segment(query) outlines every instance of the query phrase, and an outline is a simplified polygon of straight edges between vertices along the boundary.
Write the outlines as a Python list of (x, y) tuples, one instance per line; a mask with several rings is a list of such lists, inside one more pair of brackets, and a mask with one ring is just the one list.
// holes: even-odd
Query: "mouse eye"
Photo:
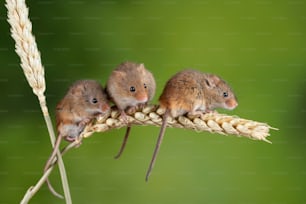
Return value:
[(136, 90), (134, 86), (131, 86), (130, 88), (130, 92), (135, 92)]
[(92, 104), (93, 102), (94, 104), (98, 102), (99, 101), (95, 98), (93, 98), (92, 100)]
[(228, 93), (227, 92), (223, 92), (223, 97), (228, 97)]
[(144, 87), (146, 90), (147, 86), (144, 82)]

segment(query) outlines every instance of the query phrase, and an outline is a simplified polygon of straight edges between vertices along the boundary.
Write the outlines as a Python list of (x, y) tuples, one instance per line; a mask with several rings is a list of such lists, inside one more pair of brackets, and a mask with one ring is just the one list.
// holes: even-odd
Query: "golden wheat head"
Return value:
[[(171, 127), (189, 129), (199, 132), (206, 131), (213, 133), (217, 133), (225, 135), (232, 135), (248, 137), (248, 138), (256, 140), (261, 140), (266, 142), (271, 143), (267, 138), (271, 129), (277, 129), (272, 127), (265, 123), (244, 119), (237, 116), (231, 116), (223, 114), (220, 114), (216, 112), (208, 113), (200, 117), (193, 118), (188, 116), (181, 116), (177, 118), (173, 118), (169, 117), (167, 121), (167, 126)], [(165, 110), (161, 108), (157, 105), (149, 105), (141, 109), (137, 110), (136, 112), (128, 115), (128, 119), (130, 124), (137, 125), (146, 125), (161, 126), (163, 114), (164, 114)], [(110, 113), (103, 116), (99, 118), (94, 122), (86, 127), (81, 137), (86, 137), (90, 136), (93, 132), (103, 132), (107, 131), (111, 129), (123, 128), (126, 124), (120, 120), (120, 113), (117, 109), (113, 109)]]
[(40, 54), (37, 47), (36, 43), (35, 38), (32, 33), (32, 26), (31, 22), (28, 17), (29, 12), (24, 0), (6, 0), (6, 6), (8, 10), (8, 21), (11, 26), (11, 34), (15, 42), (15, 46), (16, 52), (19, 56), (21, 60), (21, 66), (28, 82), (32, 88), (34, 93), (38, 96), (44, 95), (45, 88), (44, 67), (42, 66)]

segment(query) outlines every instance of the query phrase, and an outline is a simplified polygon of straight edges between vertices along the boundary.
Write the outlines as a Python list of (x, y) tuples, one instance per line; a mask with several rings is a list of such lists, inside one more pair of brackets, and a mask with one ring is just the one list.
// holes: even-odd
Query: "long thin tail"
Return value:
[(131, 126), (127, 126), (126, 132), (124, 138), (124, 139), (122, 143), (121, 147), (118, 153), (114, 158), (117, 159), (120, 157), (125, 148), (129, 135), (131, 128)]
[(147, 183), (149, 178), (149, 177), (154, 166), (158, 152), (159, 152), (160, 146), (162, 142), (166, 128), (167, 123), (167, 119), (169, 115), (169, 109), (167, 109), (163, 116), (162, 126), (161, 127), (158, 139), (155, 148), (152, 159), (146, 174), (146, 178), (145, 179)]
[[(61, 154), (59, 148), (62, 138), (62, 136), (60, 135), (58, 136), (56, 141), (52, 152), (51, 155), (46, 163), (44, 168), (44, 172), (46, 172), (50, 167), (57, 154)], [(61, 194), (57, 193), (51, 184), (49, 180), (49, 176), (46, 180), (46, 182), (48, 186), (48, 187), (52, 194), (59, 198), (63, 199), (64, 198)]]

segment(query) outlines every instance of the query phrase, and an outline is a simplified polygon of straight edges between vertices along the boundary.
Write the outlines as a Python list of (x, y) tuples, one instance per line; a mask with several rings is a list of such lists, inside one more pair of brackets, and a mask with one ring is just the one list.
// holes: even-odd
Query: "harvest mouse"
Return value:
[[(57, 104), (56, 109), (56, 124), (58, 135), (57, 139), (54, 145), (53, 151), (46, 164), (45, 163), (44, 171), (47, 171), (52, 163), (57, 154), (60, 154), (59, 148), (62, 138), (66, 139), (67, 141), (72, 142), (77, 139), (84, 129), (86, 125), (99, 115), (102, 115), (110, 111), (110, 107), (107, 100), (107, 97), (101, 85), (97, 81), (91, 80), (79, 80), (74, 83), (70, 88), (62, 100)], [(54, 195), (58, 197), (62, 197), (53, 188), (50, 183), (48, 179), (46, 181), (50, 190)]]
[[(125, 111), (133, 109), (140, 106), (144, 106), (146, 104), (154, 97), (156, 86), (155, 80), (151, 72), (148, 71), (144, 66), (144, 64), (139, 64), (131, 62), (124, 62), (117, 67), (111, 74), (107, 82), (106, 90), (110, 98), (118, 108), (120, 112), (120, 117), (123, 121), (127, 122), (127, 116)], [(120, 157), (124, 149), (131, 129), (130, 125), (128, 125), (124, 138), (124, 139), (118, 154), (115, 157), (116, 159)]]
[(162, 124), (157, 142), (149, 168), (146, 175), (146, 181), (148, 181), (150, 174), (155, 163), (166, 128), (167, 119), (170, 114), (174, 118), (186, 114), (195, 116), (199, 116), (203, 114), (211, 111), (217, 108), (222, 108), (231, 110), (235, 108), (238, 104), (237, 100), (233, 92), (227, 83), (217, 76), (212, 74), (203, 73), (195, 70), (184, 70), (174, 75), (167, 83), (159, 99), (160, 107), (165, 108), (166, 110), (163, 116)]

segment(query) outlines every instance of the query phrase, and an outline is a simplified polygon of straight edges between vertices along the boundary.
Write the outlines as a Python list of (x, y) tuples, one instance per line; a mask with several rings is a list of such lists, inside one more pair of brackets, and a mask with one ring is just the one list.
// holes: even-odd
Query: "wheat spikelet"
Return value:
[(25, 5), (24, 0), (7, 0), (8, 16), (8, 22), (10, 23), (12, 36), (16, 42), (15, 46), (16, 52), (20, 57), (21, 61), (21, 66), (23, 70), (28, 82), (32, 88), (34, 93), (38, 96), (43, 94), (45, 90), (45, 86), (44, 69), (42, 65), (41, 60), (40, 54), (38, 50), (34, 36), (32, 34), (32, 25), (28, 17), (28, 9)]
[[(38, 50), (35, 38), (32, 34), (32, 25), (30, 20), (28, 16), (29, 11), (26, 5), (25, 0), (6, 0), (6, 6), (8, 10), (8, 21), (11, 26), (11, 35), (15, 41), (15, 51), (19, 56), (21, 60), (21, 66), (28, 82), (32, 89), (34, 93), (38, 97), (40, 105), (48, 130), (52, 145), (54, 145), (55, 141), (55, 136), (53, 128), (46, 103), (46, 99), (44, 94), (46, 87), (44, 73), (44, 67), (42, 66), (40, 54)], [(71, 199), (70, 192), (65, 169), (64, 164), (59, 151), (58, 150), (59, 167), (65, 195), (66, 202), (71, 204)], [(27, 203), (30, 199), (35, 193), (35, 188), (30, 188), (24, 197), (21, 203)]]
[[(265, 123), (239, 118), (238, 116), (231, 116), (223, 114), (220, 114), (216, 112), (213, 112), (202, 115), (204, 116), (194, 118), (186, 116), (181, 116), (177, 118), (173, 118), (169, 117), (167, 124), (168, 127), (181, 128), (189, 129), (200, 132), (205, 131), (227, 135), (234, 135), (247, 137), (256, 140), (261, 140), (266, 142), (271, 143), (267, 138), (270, 134), (269, 133), (270, 129), (277, 129), (272, 127)], [(157, 105), (148, 105), (142, 109), (138, 109), (135, 113), (128, 114), (128, 119), (130, 124), (139, 125), (146, 125), (161, 126), (162, 120), (162, 115), (164, 114), (165, 110), (161, 108)], [(119, 119), (120, 113), (117, 109), (113, 109), (109, 114), (99, 118), (93, 123), (88, 125), (85, 129), (83, 133), (81, 134), (81, 138), (88, 137), (95, 132), (103, 132), (107, 131), (111, 129), (120, 128), (127, 125)]]

